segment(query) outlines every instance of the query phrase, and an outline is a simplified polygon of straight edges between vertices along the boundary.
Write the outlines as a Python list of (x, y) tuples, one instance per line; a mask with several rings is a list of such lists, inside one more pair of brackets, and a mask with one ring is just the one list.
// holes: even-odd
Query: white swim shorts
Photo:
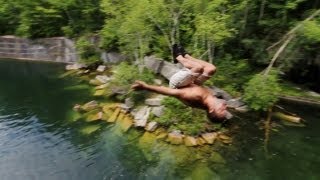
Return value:
[(180, 70), (171, 77), (169, 81), (169, 87), (174, 89), (182, 87), (187, 86), (193, 83), (195, 79), (199, 76), (199, 73), (193, 73), (190, 69), (184, 68)]

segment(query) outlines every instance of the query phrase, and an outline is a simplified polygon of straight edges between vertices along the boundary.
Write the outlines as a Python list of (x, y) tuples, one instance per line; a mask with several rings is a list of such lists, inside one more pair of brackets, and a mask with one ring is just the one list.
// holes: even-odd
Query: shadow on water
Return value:
[[(139, 130), (131, 129), (126, 133), (122, 132), (116, 124), (108, 125), (104, 122), (85, 122), (81, 120), (72, 121), (72, 108), (74, 104), (86, 102), (92, 100), (90, 88), (73, 79), (58, 78), (59, 74), (63, 72), (64, 66), (59, 64), (6, 60), (0, 60), (0, 173), (1, 179), (115, 179), (275, 179), (319, 179), (320, 157), (318, 152), (320, 152), (319, 124), (320, 114), (319, 109), (306, 106), (291, 104), (283, 104), (286, 109), (303, 117), (307, 122), (306, 127), (290, 127), (271, 119), (278, 124), (271, 130), (266, 153), (264, 144), (265, 132), (259, 121), (264, 118), (259, 114), (252, 113), (241, 115), (232, 121), (234, 125), (232, 131), (234, 135), (233, 145), (217, 149), (212, 146), (206, 146), (202, 148), (191, 148), (183, 146), (173, 146), (161, 141), (157, 141), (153, 135), (144, 133)], [(220, 155), (214, 152), (220, 152), (225, 160)]]

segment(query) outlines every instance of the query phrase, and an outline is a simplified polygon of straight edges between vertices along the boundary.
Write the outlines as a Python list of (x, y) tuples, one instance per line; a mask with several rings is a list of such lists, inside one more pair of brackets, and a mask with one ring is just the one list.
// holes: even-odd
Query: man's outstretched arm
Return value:
[(137, 90), (147, 90), (155, 92), (161, 94), (170, 96), (174, 96), (176, 97), (180, 95), (180, 90), (178, 89), (172, 89), (167, 87), (161, 86), (150, 85), (145, 83), (146, 82), (140, 81), (135, 81), (135, 82), (131, 87), (132, 89)]

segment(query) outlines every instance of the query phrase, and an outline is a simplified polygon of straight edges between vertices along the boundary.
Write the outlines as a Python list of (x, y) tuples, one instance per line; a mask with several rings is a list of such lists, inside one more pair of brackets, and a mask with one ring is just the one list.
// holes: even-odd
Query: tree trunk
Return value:
[(139, 45), (139, 65), (143, 65), (144, 64), (143, 61), (143, 45), (141, 36), (139, 35), (138, 43)]
[(265, 72), (264, 71), (264, 75), (268, 75), (269, 72), (273, 66), (275, 62), (279, 56), (283, 51), (292, 39), (293, 39), (294, 35), (295, 34), (291, 34), (288, 38), (283, 44), (277, 51), (273, 57)]
[(266, 0), (262, 0), (260, 7), (259, 16), (259, 22), (261, 20), (264, 14), (265, 4), (266, 4)]
[(212, 49), (212, 45), (210, 41), (208, 39), (207, 43), (208, 53), (208, 59), (211, 64), (213, 62)]
[(240, 34), (240, 38), (243, 37), (243, 34), (245, 31), (246, 26), (248, 17), (249, 7), (248, 3), (247, 2), (244, 14), (244, 20), (242, 25)]

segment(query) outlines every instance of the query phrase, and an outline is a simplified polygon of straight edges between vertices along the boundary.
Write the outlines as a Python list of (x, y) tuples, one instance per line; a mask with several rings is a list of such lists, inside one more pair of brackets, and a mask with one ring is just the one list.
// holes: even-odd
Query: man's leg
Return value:
[(209, 76), (209, 77), (213, 76), (214, 72), (215, 74), (216, 68), (213, 64), (212, 64), (202, 60), (198, 59), (197, 59), (193, 57), (188, 54), (187, 54), (183, 57), (186, 59), (190, 61), (192, 61), (197, 63), (202, 66), (203, 66), (203, 74)]
[(202, 74), (204, 70), (204, 66), (196, 61), (191, 60), (186, 58), (181, 55), (179, 55), (176, 59), (185, 67), (191, 70), (192, 73), (201, 74)]

